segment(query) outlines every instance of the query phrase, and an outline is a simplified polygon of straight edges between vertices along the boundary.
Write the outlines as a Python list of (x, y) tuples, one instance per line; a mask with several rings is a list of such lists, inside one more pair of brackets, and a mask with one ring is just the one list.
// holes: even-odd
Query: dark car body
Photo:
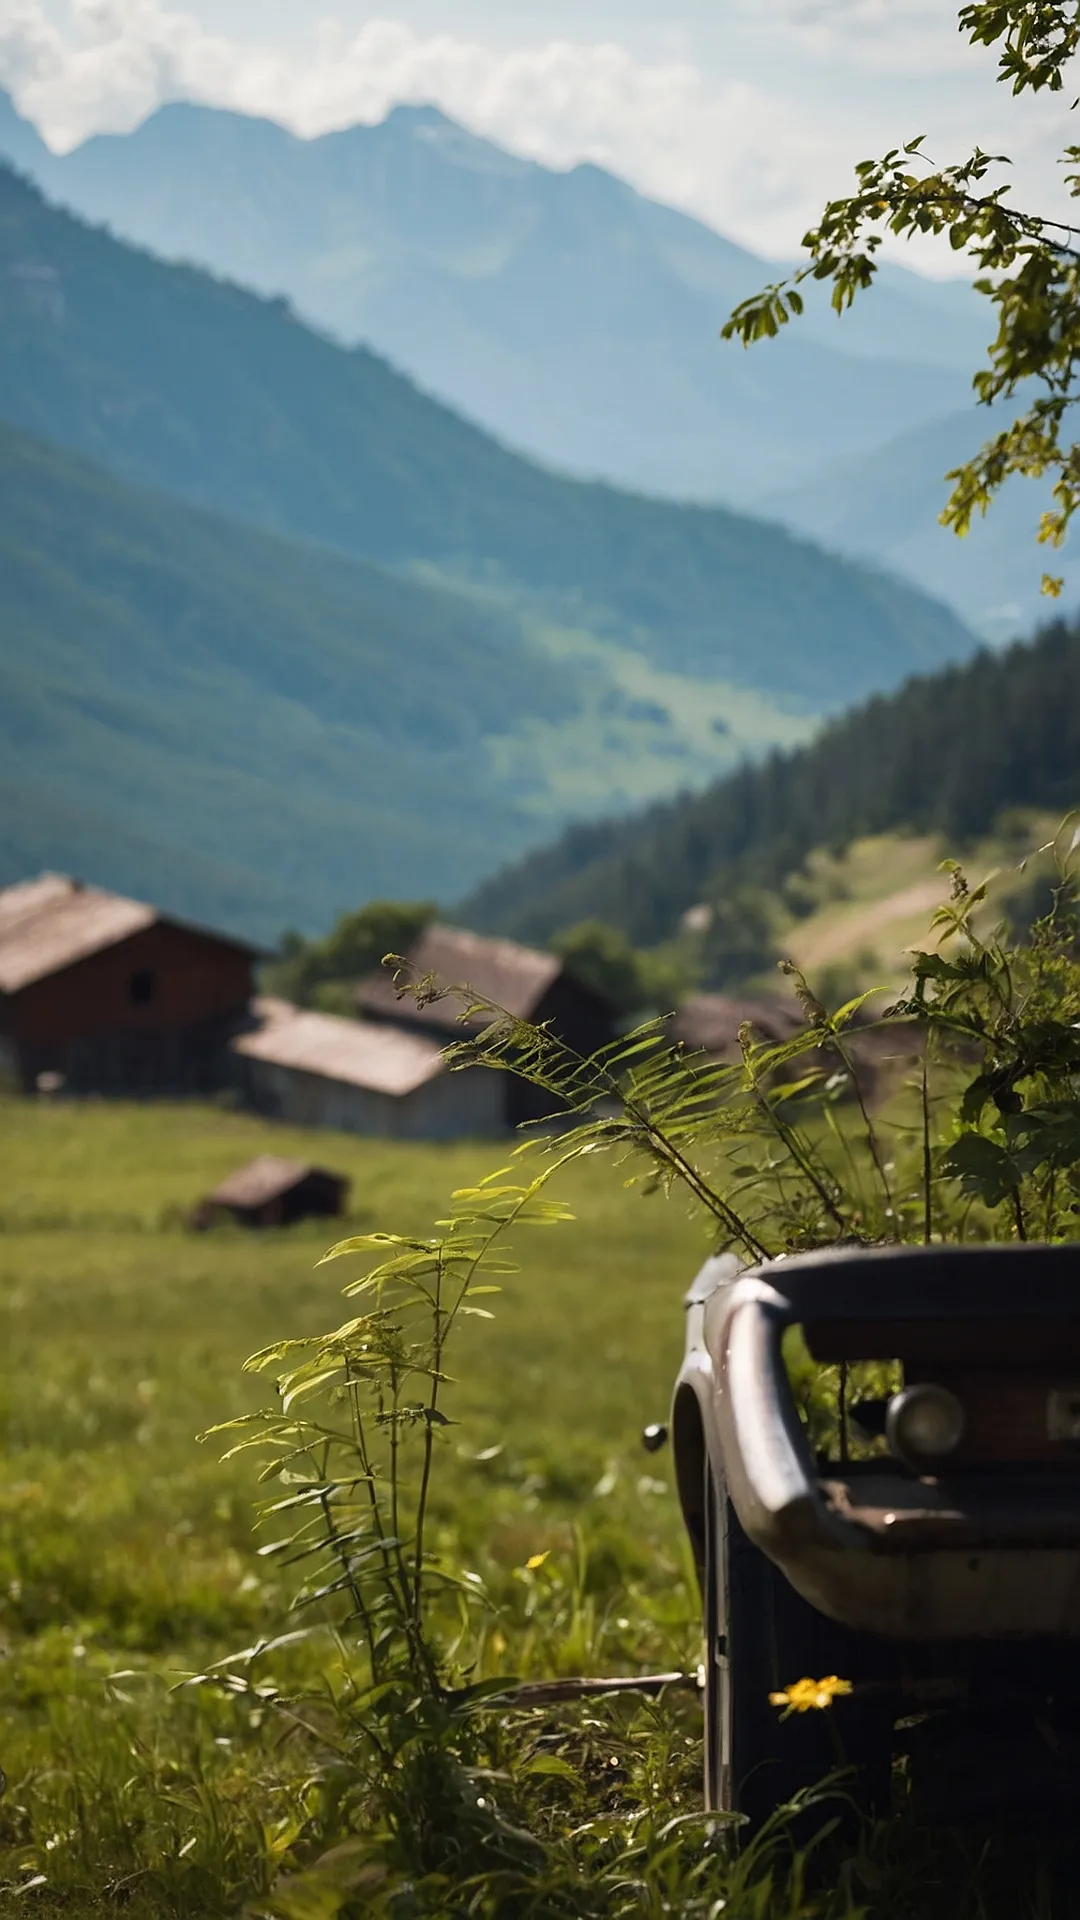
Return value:
[[(708, 1261), (687, 1296), (687, 1345), (675, 1392), (672, 1427), (679, 1495), (702, 1579), (706, 1617), (707, 1788), (713, 1803), (766, 1812), (773, 1796), (745, 1784), (785, 1747), (778, 1716), (766, 1712), (768, 1690), (803, 1678), (813, 1654), (850, 1683), (864, 1732), (873, 1717), (873, 1755), (861, 1756), (881, 1782), (895, 1725), (914, 1704), (962, 1698), (976, 1715), (1006, 1696), (1031, 1704), (1080, 1700), (1080, 1246), (1005, 1245), (829, 1250), (748, 1268), (729, 1255)], [(849, 1448), (843, 1425), (834, 1459), (817, 1457), (789, 1382), (784, 1337), (796, 1326), (815, 1361), (845, 1369), (859, 1361), (890, 1360), (909, 1389), (920, 1384), (962, 1410), (961, 1436), (945, 1460), (920, 1462), (868, 1446)], [(775, 1778), (790, 1792), (794, 1769), (780, 1765)]]

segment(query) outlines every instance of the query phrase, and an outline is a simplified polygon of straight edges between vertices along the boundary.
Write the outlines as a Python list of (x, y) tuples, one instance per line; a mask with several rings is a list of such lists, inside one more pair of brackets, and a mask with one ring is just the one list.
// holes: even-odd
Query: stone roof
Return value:
[(158, 917), (154, 908), (58, 875), (46, 874), (37, 879), (10, 887), (0, 893), (0, 990), (12, 993), (93, 954), (106, 949), (153, 925)]
[(747, 1021), (753, 1026), (756, 1038), (777, 1044), (790, 1038), (803, 1024), (803, 1017), (796, 1003), (772, 996), (737, 996), (703, 993), (689, 997), (670, 1022), (669, 1031), (672, 1040), (682, 1044), (689, 1051), (703, 1051), (720, 1058), (735, 1057), (739, 1052), (739, 1028)]

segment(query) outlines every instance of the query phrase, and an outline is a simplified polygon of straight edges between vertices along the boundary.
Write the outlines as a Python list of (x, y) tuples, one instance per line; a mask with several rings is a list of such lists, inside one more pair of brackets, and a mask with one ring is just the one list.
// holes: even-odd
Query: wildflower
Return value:
[(531, 1556), (526, 1563), (526, 1569), (530, 1571), (536, 1571), (544, 1565), (550, 1554), (549, 1550)]
[(835, 1675), (831, 1675), (818, 1680), (803, 1678), (784, 1689), (770, 1694), (770, 1703), (776, 1707), (784, 1710), (786, 1714), (828, 1709), (837, 1697), (852, 1694), (852, 1683)]

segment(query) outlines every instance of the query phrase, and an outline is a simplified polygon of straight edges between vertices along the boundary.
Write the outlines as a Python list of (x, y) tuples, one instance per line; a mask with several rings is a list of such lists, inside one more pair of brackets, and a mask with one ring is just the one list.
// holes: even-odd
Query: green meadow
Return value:
[[(190, 1229), (186, 1211), (227, 1172), (262, 1150), (317, 1159), (351, 1176), (349, 1232), (430, 1233), (449, 1195), (500, 1164), (496, 1146), (408, 1146), (273, 1128), (220, 1107), (21, 1103), (0, 1099), (0, 1327), (0, 1913), (56, 1920), (122, 1915), (128, 1920), (337, 1920), (443, 1914), (440, 1897), (400, 1868), (384, 1887), (350, 1838), (382, 1819), (342, 1741), (354, 1725), (356, 1649), (335, 1631), (335, 1601), (289, 1612), (302, 1574), (260, 1551), (258, 1455), (220, 1459), (227, 1442), (205, 1429), (273, 1398), (268, 1377), (243, 1372), (245, 1357), (268, 1343), (332, 1329), (357, 1309), (340, 1298), (356, 1262), (321, 1265), (327, 1222), (274, 1233)], [(463, 1613), (457, 1670), (466, 1681), (692, 1670), (700, 1654), (697, 1598), (667, 1460), (640, 1451), (641, 1424), (663, 1416), (682, 1347), (680, 1297), (709, 1243), (678, 1202), (625, 1187), (619, 1169), (600, 1157), (579, 1161), (562, 1185), (573, 1221), (514, 1237), (521, 1270), (460, 1329), (439, 1437), (428, 1544), (486, 1599)], [(924, 1834), (902, 1815), (846, 1853), (792, 1863), (784, 1848), (736, 1859), (700, 1814), (701, 1714), (692, 1690), (657, 1700), (619, 1699), (491, 1712), (461, 1737), (506, 1803), (525, 1807), (533, 1835), (505, 1826), (505, 1846), (535, 1850), (539, 1880), (447, 1879), (445, 1911), (489, 1920), (662, 1920), (1066, 1920), (1075, 1910), (1075, 1847), (1044, 1849), (1026, 1832)], [(423, 1851), (424, 1801), (410, 1803), (408, 1745), (399, 1800), (379, 1843), (390, 1862)], [(396, 1722), (406, 1744), (418, 1700)]]
[[(258, 1712), (182, 1680), (254, 1642), (289, 1630), (290, 1578), (260, 1556), (252, 1522), (258, 1464), (248, 1456), (222, 1464), (223, 1441), (197, 1438), (210, 1425), (265, 1401), (267, 1384), (242, 1373), (245, 1357), (270, 1341), (329, 1329), (347, 1315), (339, 1293), (351, 1270), (317, 1266), (335, 1223), (307, 1223), (283, 1232), (191, 1231), (184, 1212), (231, 1169), (263, 1150), (317, 1160), (352, 1178), (348, 1231), (430, 1232), (449, 1193), (499, 1165), (499, 1146), (408, 1146), (278, 1129), (218, 1108), (6, 1102), (0, 1103), (0, 1328), (0, 1761), (8, 1780), (0, 1806), (0, 1886), (38, 1912), (226, 1913), (261, 1891), (294, 1830), (305, 1782), (303, 1754)], [(577, 1222), (517, 1240), (521, 1269), (494, 1303), (495, 1318), (468, 1321), (438, 1467), (436, 1522), (506, 1605), (487, 1639), (490, 1672), (627, 1671), (697, 1661), (696, 1601), (666, 1466), (640, 1451), (641, 1424), (664, 1414), (681, 1347), (680, 1297), (708, 1244), (679, 1206), (626, 1190), (609, 1165), (585, 1163), (564, 1185)], [(302, 1647), (277, 1656), (294, 1679), (309, 1678), (317, 1655)], [(697, 1766), (691, 1703), (686, 1764), (691, 1788)]]

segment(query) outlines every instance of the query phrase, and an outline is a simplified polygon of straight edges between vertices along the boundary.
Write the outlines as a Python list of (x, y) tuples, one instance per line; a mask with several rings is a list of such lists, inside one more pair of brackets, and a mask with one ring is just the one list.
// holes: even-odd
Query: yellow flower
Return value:
[(540, 1568), (544, 1565), (550, 1554), (550, 1550), (548, 1550), (534, 1555), (527, 1560), (526, 1565), (527, 1570), (534, 1571)]
[(781, 1691), (770, 1694), (770, 1703), (788, 1713), (829, 1709), (836, 1697), (852, 1694), (852, 1683), (835, 1675), (831, 1675), (818, 1680), (803, 1678)]

